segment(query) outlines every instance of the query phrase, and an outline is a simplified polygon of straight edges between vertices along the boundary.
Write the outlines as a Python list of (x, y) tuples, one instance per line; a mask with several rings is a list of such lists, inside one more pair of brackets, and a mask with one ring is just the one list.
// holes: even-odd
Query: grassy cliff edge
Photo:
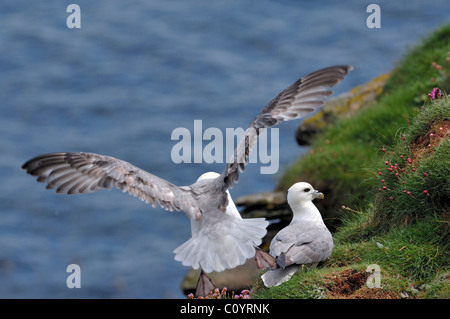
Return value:
[(265, 288), (259, 279), (253, 288), (252, 298), (450, 298), (449, 212), (450, 202), (450, 144), (450, 99), (446, 96), (450, 91), (450, 25), (446, 25), (431, 34), (402, 58), (393, 71), (378, 101), (351, 116), (337, 121), (315, 137), (312, 146), (312, 151), (287, 170), (277, 186), (277, 190), (285, 190), (297, 181), (308, 181), (317, 189), (324, 190), (332, 199), (329, 205), (320, 209), (339, 213), (340, 224), (334, 235), (335, 246), (332, 256), (318, 268), (299, 271), (291, 280), (277, 287)]

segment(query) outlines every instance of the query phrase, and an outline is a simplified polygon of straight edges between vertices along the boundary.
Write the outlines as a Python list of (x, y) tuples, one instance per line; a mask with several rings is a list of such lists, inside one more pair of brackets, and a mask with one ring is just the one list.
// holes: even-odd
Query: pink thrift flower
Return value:
[(429, 96), (431, 101), (434, 100), (442, 98), (443, 94), (441, 92), (439, 88), (433, 88), (430, 94), (427, 95)]

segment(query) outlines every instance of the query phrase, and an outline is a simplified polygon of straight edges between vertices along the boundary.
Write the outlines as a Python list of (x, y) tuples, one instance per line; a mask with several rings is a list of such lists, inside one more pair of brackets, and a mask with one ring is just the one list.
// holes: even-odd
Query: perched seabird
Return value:
[(289, 204), (293, 212), (293, 217), (290, 224), (278, 232), (272, 240), (270, 246), (270, 253), (276, 260), (276, 269), (268, 271), (261, 277), (266, 287), (277, 286), (286, 281), (288, 281), (301, 265), (307, 265), (316, 264), (327, 259), (331, 255), (333, 247), (333, 239), (331, 234), (325, 225), (319, 211), (312, 202), (313, 199), (318, 198), (323, 199), (323, 194), (316, 190), (309, 184), (304, 182), (300, 182), (295, 184), (289, 188), (287, 198)]
[(205, 173), (194, 184), (180, 187), (117, 158), (92, 153), (74, 152), (52, 153), (38, 156), (26, 162), (22, 167), (30, 174), (38, 177), (37, 182), (47, 182), (47, 189), (56, 188), (57, 193), (77, 194), (93, 192), (102, 189), (117, 188), (155, 206), (157, 203), (167, 210), (184, 211), (191, 221), (192, 238), (174, 250), (175, 259), (195, 269), (201, 268), (204, 272), (221, 271), (243, 264), (245, 260), (255, 255), (255, 247), (261, 243), (261, 239), (266, 233), (267, 221), (263, 218), (242, 219), (233, 202), (228, 191), (238, 180), (240, 171), (244, 171), (250, 151), (259, 135), (265, 129), (286, 121), (304, 117), (315, 111), (325, 103), (325, 98), (334, 92), (330, 89), (342, 80), (353, 67), (344, 65), (326, 68), (316, 71), (298, 80), (278, 94), (256, 117), (250, 124), (237, 146), (231, 159), (227, 161), (224, 171), (220, 174), (214, 173)]

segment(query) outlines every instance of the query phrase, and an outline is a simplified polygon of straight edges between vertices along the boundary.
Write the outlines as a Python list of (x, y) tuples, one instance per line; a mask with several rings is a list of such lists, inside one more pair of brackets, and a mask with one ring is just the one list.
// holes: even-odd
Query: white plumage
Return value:
[(157, 204), (169, 211), (184, 211), (191, 221), (192, 237), (175, 250), (175, 259), (181, 261), (184, 265), (202, 269), (207, 272), (223, 270), (236, 267), (255, 255), (255, 246), (259, 245), (266, 232), (267, 222), (263, 219), (242, 219), (231, 198), (228, 191), (238, 180), (240, 171), (244, 171), (251, 150), (259, 134), (265, 129), (285, 121), (303, 117), (313, 112), (325, 103), (325, 98), (334, 92), (330, 89), (342, 80), (353, 67), (344, 65), (325, 68), (314, 72), (300, 79), (282, 91), (266, 105), (250, 124), (235, 150), (232, 158), (228, 161), (222, 174), (208, 173), (189, 186), (177, 186), (157, 176), (143, 170), (125, 161), (112, 157), (93, 153), (77, 152), (68, 152), (44, 154), (31, 159), (22, 166), (30, 175), (37, 176), (37, 182), (47, 182), (47, 189), (56, 188), (56, 193), (77, 194), (88, 193), (104, 189), (117, 188), (155, 206)]
[(270, 248), (270, 253), (276, 260), (277, 268), (269, 271), (262, 275), (262, 279), (266, 287), (277, 286), (286, 281), (288, 281), (301, 265), (305, 265), (316, 264), (327, 259), (331, 255), (333, 247), (333, 239), (331, 234), (325, 225), (319, 211), (313, 203), (312, 200), (316, 198), (323, 198), (323, 194), (317, 191), (309, 184), (304, 182), (300, 182), (293, 185), (288, 191), (288, 202), (293, 212), (293, 217), (291, 223), (276, 234), (271, 243)]
[[(255, 246), (261, 245), (261, 239), (265, 236), (268, 223), (264, 218), (259, 218), (243, 219), (237, 209), (228, 191), (226, 191), (228, 199), (228, 204), (225, 213), (220, 212), (204, 214), (200, 220), (193, 218), (190, 219), (192, 237), (180, 246), (174, 250), (175, 256), (175, 260), (180, 261), (187, 266), (191, 266), (195, 269), (201, 268), (207, 273), (213, 271), (221, 271), (239, 266), (243, 260), (254, 257), (255, 251)], [(220, 174), (212, 172), (208, 172), (200, 176), (197, 181), (217, 178)], [(197, 248), (202, 246), (202, 250)]]

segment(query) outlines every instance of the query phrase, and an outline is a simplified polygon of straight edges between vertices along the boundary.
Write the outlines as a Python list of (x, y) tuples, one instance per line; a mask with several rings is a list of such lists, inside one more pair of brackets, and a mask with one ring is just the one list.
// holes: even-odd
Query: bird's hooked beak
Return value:
[(324, 199), (324, 194), (316, 190), (313, 192), (313, 197), (314, 199), (318, 198), (320, 199)]

